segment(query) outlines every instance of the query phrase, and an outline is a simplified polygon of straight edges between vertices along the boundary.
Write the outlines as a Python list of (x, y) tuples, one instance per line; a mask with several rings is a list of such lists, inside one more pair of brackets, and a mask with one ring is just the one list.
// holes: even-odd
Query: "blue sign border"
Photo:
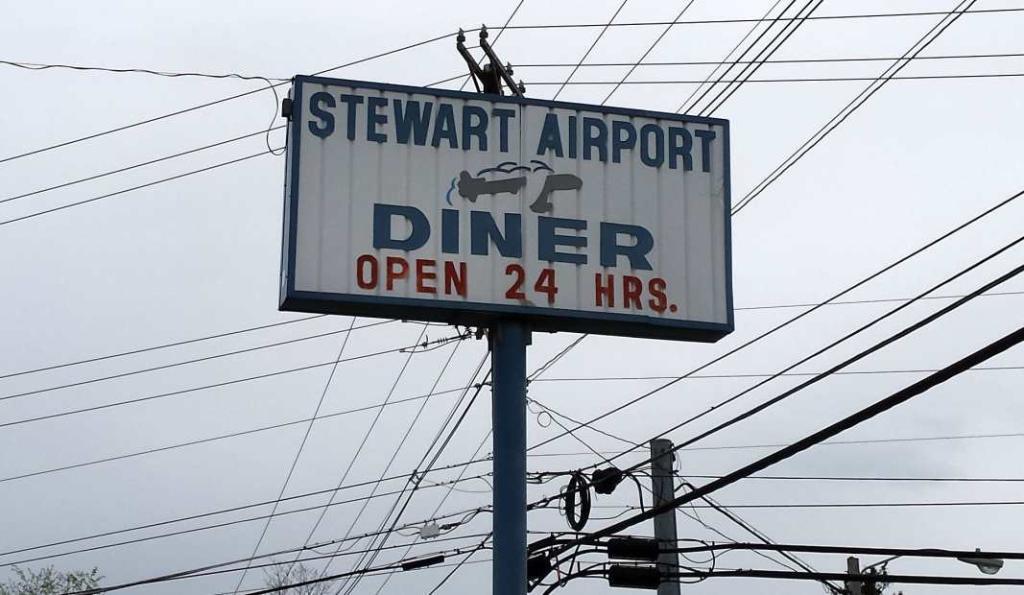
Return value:
[[(729, 124), (728, 120), (660, 112), (506, 96), (482, 96), (478, 93), (352, 80), (299, 75), (293, 79), (292, 110), (288, 138), (292, 146), (287, 170), (290, 176), (283, 215), (282, 271), (285, 276), (281, 286), (279, 309), (283, 311), (342, 314), (369, 317), (419, 320), (471, 326), (487, 326), (500, 319), (524, 320), (534, 331), (547, 332), (566, 331), (607, 335), (704, 342), (715, 342), (734, 330), (731, 235), (731, 202)], [(298, 173), (303, 105), (303, 85), (334, 85), (474, 100), (485, 100), (501, 103), (570, 109), (722, 126), (724, 133), (724, 172), (725, 186), (724, 217), (727, 323), (722, 323), (663, 319), (644, 315), (578, 311), (565, 309), (423, 299), (300, 291), (295, 290), (295, 265), (298, 198)]]

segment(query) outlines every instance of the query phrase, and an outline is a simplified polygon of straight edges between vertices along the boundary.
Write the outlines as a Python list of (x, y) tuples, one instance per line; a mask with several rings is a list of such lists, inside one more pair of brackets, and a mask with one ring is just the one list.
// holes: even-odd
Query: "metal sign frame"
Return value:
[(295, 286), (297, 219), (299, 196), (299, 162), (304, 114), (304, 86), (308, 84), (346, 86), (376, 90), (426, 94), (442, 97), (480, 101), (481, 95), (476, 93), (354, 80), (307, 76), (295, 76), (292, 94), (292, 112), (288, 130), (290, 157), (287, 165), (287, 191), (285, 199), (280, 310), (420, 320), (471, 326), (488, 326), (501, 319), (516, 319), (528, 324), (532, 330), (542, 332), (565, 331), (609, 335), (704, 342), (715, 342), (734, 330), (730, 210), (731, 202), (728, 120), (660, 112), (509, 96), (487, 96), (493, 103), (579, 110), (626, 116), (653, 118), (683, 123), (715, 125), (723, 127), (724, 223), (724, 274), (727, 321), (723, 323), (667, 319), (644, 315), (570, 310), (562, 308), (510, 305), (463, 301), (440, 301), (428, 299), (300, 291)]

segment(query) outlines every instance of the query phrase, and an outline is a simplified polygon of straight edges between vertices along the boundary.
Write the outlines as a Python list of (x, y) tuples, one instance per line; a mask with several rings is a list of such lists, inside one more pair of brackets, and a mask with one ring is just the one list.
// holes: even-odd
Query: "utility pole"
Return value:
[[(845, 584), (846, 589), (849, 595), (864, 595), (863, 590), (863, 583), (859, 581), (846, 581)], [(860, 563), (857, 557), (851, 556), (847, 558), (847, 573), (853, 575), (858, 575), (861, 573), (860, 568)]]
[[(674, 485), (673, 464), (674, 458), (672, 442), (666, 439), (655, 439), (650, 442), (650, 450), (652, 465), (652, 477), (653, 501), (652, 506), (656, 507), (674, 499)], [(662, 549), (678, 547), (675, 510), (669, 510), (654, 517), (654, 526), (655, 538)], [(663, 576), (669, 576), (678, 569), (678, 553), (661, 552), (658, 558), (658, 566)], [(657, 595), (680, 595), (680, 583), (670, 580), (659, 583)]]

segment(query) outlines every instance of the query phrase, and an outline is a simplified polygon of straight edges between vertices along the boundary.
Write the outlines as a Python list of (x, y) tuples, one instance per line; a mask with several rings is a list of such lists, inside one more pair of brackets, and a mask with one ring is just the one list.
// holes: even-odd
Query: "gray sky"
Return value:
[[(0, 227), (0, 270), (5, 271), (0, 315), (0, 375), (301, 317), (277, 312), (283, 157), (265, 157)], [(735, 301), (738, 307), (816, 303), (1021, 189), (1019, 139), (1024, 137), (1020, 78), (893, 81), (733, 220)], [(0, 60), (290, 77), (323, 69), (465, 27), (503, 24), (515, 2), (55, 2), (7, 3), (0, 26)], [(305, 430), (301, 425), (0, 484), (0, 550), (6, 551), (276, 498)], [(327, 381), (328, 367), (0, 429), (0, 478), (310, 417)], [(0, 113), (0, 158), (257, 88), (261, 82), (0, 68), (7, 103)], [(1020, 550), (1020, 506), (828, 509), (735, 509), (777, 542)], [(263, 129), (277, 108), (269, 91), (0, 166), (0, 199)], [(732, 121), (732, 185), (736, 201), (865, 86), (865, 82), (746, 84), (716, 115)], [(129, 377), (0, 401), (0, 423), (190, 388), (327, 361), (337, 356), (344, 334)], [(777, 467), (776, 474), (947, 477), (1020, 477), (1019, 437), (818, 447)], [(970, 372), (841, 437), (864, 439), (1024, 432), (1019, 369)], [(798, 313), (797, 308), (737, 311), (735, 333), (713, 346), (590, 336), (545, 374), (545, 379), (682, 374)], [(919, 373), (836, 376), (703, 443), (708, 446), (788, 443), (922, 377)], [(249, 556), (264, 524), (253, 522), (55, 559), (59, 568), (99, 567), (110, 584)], [(1022, 325), (1021, 295), (985, 297), (853, 367), (861, 371), (937, 369)], [(716, 494), (722, 504), (1024, 500), (1019, 484), (805, 482), (749, 480)], [(43, 373), (0, 379), (0, 395), (9, 395), (346, 328), (349, 317), (324, 318)], [(1024, 205), (1014, 204), (853, 293), (849, 300), (910, 297), (1019, 236)], [(392, 397), (398, 399), (428, 393), (454, 346), (420, 354), (390, 353), (337, 366), (321, 415), (383, 402), (408, 358)], [(809, 21), (774, 56), (783, 58), (900, 56), (938, 17)], [(708, 374), (774, 373), (896, 305), (878, 303), (829, 307), (707, 370)], [(597, 425), (637, 443), (755, 383), (757, 378), (686, 380)], [(259, 152), (265, 141), (257, 135), (247, 141), (1, 205), (0, 221)], [(286, 494), (333, 488), (375, 414), (363, 412), (315, 422)], [(330, 73), (345, 78), (424, 85), (465, 71), (451, 39)], [(529, 395), (575, 418), (589, 418), (654, 387), (656, 380), (535, 382)], [(928, 55), (1020, 52), (1021, 13), (965, 15), (924, 52)], [(599, 29), (508, 30), (495, 46), (512, 63), (576, 63)], [(647, 60), (722, 60), (751, 24), (676, 25)], [(345, 483), (378, 479), (418, 409), (416, 402), (387, 408)], [(526, 2), (512, 24), (605, 23), (620, 2)], [(920, 303), (797, 370), (820, 371), (949, 302)], [(388, 473), (410, 472), (459, 395), (433, 397)], [(588, 58), (592, 62), (636, 61), (663, 27), (611, 28)], [(398, 323), (353, 332), (344, 350), (347, 358), (416, 343), (422, 324)], [(609, 104), (672, 112), (693, 88), (680, 85), (624, 85)], [(952, 9), (953, 0), (826, 0), (816, 15)], [(767, 452), (766, 448), (690, 451), (681, 458), (682, 474), (722, 474)], [(1024, 58), (932, 60), (909, 65), (902, 74), (1024, 72)], [(758, 77), (876, 76), (885, 62), (765, 65)], [(485, 390), (439, 463), (469, 459), (490, 425), (489, 399)], [(817, 593), (817, 584), (717, 579), (686, 588), (691, 593)], [(260, 553), (301, 546), (320, 511), (275, 518)], [(759, 18), (772, 3), (765, 0), (695, 1), (685, 19)], [(787, 376), (669, 437), (679, 442), (800, 382)], [(464, 341), (439, 380), (439, 389), (465, 387), (485, 352), (484, 341)], [(965, 294), (1021, 262), (1021, 249), (1013, 249), (937, 293)], [(135, 589), (141, 593), (215, 593), (235, 588), (236, 574)], [(270, 512), (263, 508), (39, 551), (46, 554)], [(684, 2), (629, 0), (618, 21), (672, 20)], [(550, 98), (570, 68), (520, 68), (529, 96)], [(442, 506), (442, 514), (488, 505), (487, 484), (465, 482)], [(331, 507), (313, 541), (344, 536), (362, 504)], [(445, 593), (486, 592), (489, 564), (467, 565), (446, 585)], [(641, 67), (630, 80), (703, 80), (711, 67)], [(900, 573), (976, 574), (957, 562), (902, 559), (889, 567)], [(427, 592), (446, 572), (443, 568), (394, 576), (389, 592)], [(535, 335), (529, 367), (538, 367), (576, 338), (571, 334)], [(419, 492), (402, 518), (410, 523), (430, 517), (446, 489)], [(530, 470), (566, 470), (596, 462), (593, 456), (531, 457)], [(351, 532), (374, 531), (393, 499), (374, 499)], [(597, 104), (610, 86), (569, 86), (559, 99)], [(701, 521), (740, 541), (750, 538), (715, 511), (698, 509)], [(530, 513), (531, 531), (567, 529), (555, 509)], [(720, 558), (719, 567), (778, 568), (757, 556), (735, 553)], [(581, 68), (574, 81), (617, 81), (625, 67)], [(694, 519), (679, 517), (682, 538), (719, 539)], [(636, 491), (626, 484), (597, 506), (636, 505)], [(622, 451), (625, 444), (592, 431), (580, 434), (598, 450)], [(586, 447), (565, 437), (537, 452), (582, 453)], [(451, 535), (486, 533), (491, 520), (483, 513)], [(1024, 366), (1019, 348), (989, 361), (988, 366)], [(822, 571), (842, 571), (842, 557), (806, 557)], [(907, 587), (909, 593), (974, 593), (970, 588)], [(603, 581), (576, 581), (566, 593), (606, 590)], [(530, 420), (531, 445), (558, 434)], [(327, 502), (319, 496), (282, 504), (279, 512)], [(556, 482), (530, 489), (531, 499), (558, 491)], [(1013, 2), (981, 0), (975, 9), (1013, 7)], [(373, 593), (383, 579), (366, 578), (356, 591)], [(341, 573), (356, 559), (349, 555), (330, 565)], [(453, 479), (458, 470), (431, 475), (436, 482)], [(1005, 575), (1022, 576), (1019, 564), (1007, 563)], [(245, 586), (261, 585), (260, 571), (252, 571)], [(432, 325), (431, 340), (454, 332)], [(368, 494), (364, 488), (342, 492), (342, 499)], [(997, 291), (1024, 291), (1018, 279)]]

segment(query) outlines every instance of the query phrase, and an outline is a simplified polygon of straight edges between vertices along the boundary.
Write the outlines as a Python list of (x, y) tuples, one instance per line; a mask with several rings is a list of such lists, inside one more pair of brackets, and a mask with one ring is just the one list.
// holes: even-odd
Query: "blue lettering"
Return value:
[(545, 118), (536, 152), (538, 156), (543, 156), (549, 149), (558, 157), (563, 157), (562, 143), (557, 115), (554, 113), (548, 113)]
[(692, 137), (690, 133), (687, 129), (680, 127), (670, 127), (668, 131), (668, 149), (669, 167), (672, 169), (677, 169), (677, 157), (682, 156), (684, 171), (691, 171), (693, 168), (691, 152), (692, 144)]
[(356, 105), (363, 103), (364, 99), (362, 96), (346, 94), (341, 94), (340, 97), (341, 102), (347, 104), (347, 136), (348, 140), (355, 140), (356, 113)]
[[(430, 235), (430, 227), (428, 219), (423, 212), (412, 206), (393, 205), (376, 203), (373, 210), (373, 248), (378, 249), (395, 249), (410, 251), (418, 249), (425, 245)], [(408, 237), (404, 239), (395, 239), (392, 235), (392, 219), (396, 216), (404, 218), (411, 227)]]
[(312, 94), (309, 103), (309, 109), (311, 114), (320, 120), (320, 126), (313, 120), (309, 120), (307, 124), (310, 132), (315, 135), (321, 138), (325, 138), (331, 135), (335, 128), (335, 122), (333, 114), (329, 111), (323, 109), (322, 105), (332, 108), (336, 107), (336, 102), (333, 96), (326, 92), (321, 91)]
[(712, 130), (697, 130), (693, 133), (700, 139), (701, 143), (702, 171), (706, 172), (710, 172), (711, 166), (711, 162), (710, 147), (712, 140), (716, 138), (716, 133)]
[[(631, 122), (625, 121), (612, 121), (612, 159), (615, 164), (621, 162), (621, 152), (623, 149), (634, 150), (637, 138), (637, 134), (635, 128)], [(621, 133), (626, 132), (625, 138)]]
[[(656, 168), (661, 166), (664, 161), (664, 134), (660, 126), (653, 124), (647, 124), (642, 127), (640, 132), (641, 138), (641, 160), (645, 165)], [(655, 152), (653, 157), (650, 153), (652, 135), (653, 135)]]
[(577, 159), (577, 154), (578, 118), (575, 116), (568, 116), (568, 157), (572, 159)]
[(507, 257), (522, 258), (522, 216), (517, 213), (506, 213), (504, 219), (505, 232), (503, 236), (490, 212), (484, 211), (470, 211), (470, 250), (472, 255), (489, 255), (489, 240), (494, 243), (500, 255)]
[(591, 148), (597, 148), (600, 161), (607, 162), (607, 126), (603, 120), (595, 118), (583, 117), (583, 157), (586, 161), (591, 159)]
[(369, 97), (367, 103), (368, 112), (367, 123), (367, 140), (382, 143), (387, 142), (387, 135), (378, 131), (378, 126), (387, 123), (388, 119), (386, 113), (378, 113), (378, 109), (384, 107), (388, 104), (389, 99), (385, 97)]
[[(467, 150), (471, 149), (471, 137), (476, 136), (478, 140), (478, 147), (482, 152), (487, 150), (487, 132), (488, 116), (486, 110), (480, 107), (471, 105), (467, 105), (463, 107), (462, 118), (462, 149)], [(472, 122), (474, 116), (476, 119), (476, 124)]]
[(449, 104), (443, 103), (438, 106), (437, 118), (435, 121), (433, 134), (431, 144), (435, 148), (439, 147), (442, 139), (447, 139), (450, 148), (458, 148), (458, 140), (453, 107)]
[[(602, 222), (600, 226), (600, 264), (604, 267), (616, 267), (620, 254), (628, 259), (630, 268), (636, 270), (649, 270), (653, 269), (646, 256), (652, 249), (654, 244), (653, 235), (643, 227), (633, 225)], [(634, 243), (628, 246), (620, 245), (618, 241), (618, 235), (628, 235), (633, 237)]]
[(403, 111), (403, 101), (395, 98), (394, 104), (396, 141), (407, 145), (411, 136), (415, 145), (420, 146), (425, 145), (429, 126), (430, 117), (432, 113), (433, 103), (427, 102), (422, 104), (418, 101), (412, 100), (408, 101), (407, 106)]
[(459, 253), (459, 211), (451, 209), (442, 209), (441, 236), (442, 239), (441, 246), (442, 253), (449, 254), (455, 254)]
[(499, 150), (502, 152), (508, 152), (509, 148), (508, 137), (509, 131), (508, 120), (515, 116), (515, 111), (511, 109), (504, 109), (494, 108), (491, 113), (498, 118), (499, 130)]
[(587, 254), (573, 254), (556, 251), (559, 246), (565, 246), (577, 248), (585, 248), (587, 244), (587, 238), (583, 236), (556, 234), (557, 229), (570, 229), (580, 231), (587, 229), (587, 222), (583, 220), (547, 217), (541, 216), (538, 220), (538, 257), (541, 261), (570, 263), (575, 264), (586, 264)]

